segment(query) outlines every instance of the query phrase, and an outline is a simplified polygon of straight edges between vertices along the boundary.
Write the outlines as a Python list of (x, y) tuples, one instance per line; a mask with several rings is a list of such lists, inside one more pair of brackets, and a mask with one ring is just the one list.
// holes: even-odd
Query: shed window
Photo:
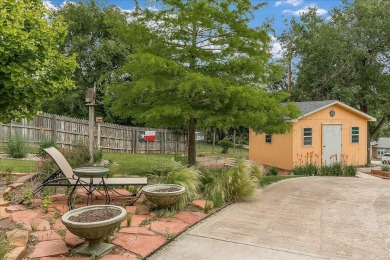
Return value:
[(311, 146), (312, 144), (312, 128), (303, 128), (303, 145), (306, 146)]
[(358, 144), (359, 142), (359, 127), (352, 127), (351, 132), (351, 140), (352, 144)]
[(272, 135), (270, 134), (266, 134), (265, 137), (265, 142), (268, 143), (272, 143)]

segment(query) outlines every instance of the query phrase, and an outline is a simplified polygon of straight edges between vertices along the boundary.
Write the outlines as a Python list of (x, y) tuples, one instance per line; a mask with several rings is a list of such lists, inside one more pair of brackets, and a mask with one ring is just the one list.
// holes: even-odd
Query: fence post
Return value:
[(125, 151), (127, 154), (128, 150), (128, 127), (124, 127), (124, 131), (125, 143)]
[(58, 140), (57, 139), (57, 117), (56, 115), (52, 115), (52, 139), (56, 144)]
[(133, 153), (137, 154), (135, 153), (137, 153), (138, 139), (138, 132), (136, 128), (134, 131), (134, 149)]
[(100, 141), (101, 137), (101, 124), (99, 121), (97, 124), (97, 147), (99, 151), (101, 148), (101, 139)]
[(2, 128), (3, 124), (1, 122), (0, 125), (0, 145), (4, 144), (3, 143), (3, 137), (2, 139), (3, 133), (3, 126)]

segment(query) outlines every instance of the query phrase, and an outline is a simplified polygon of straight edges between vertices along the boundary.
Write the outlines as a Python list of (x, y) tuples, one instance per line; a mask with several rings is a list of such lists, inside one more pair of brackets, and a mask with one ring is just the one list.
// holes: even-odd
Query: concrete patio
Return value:
[(361, 178), (325, 177), (306, 177), (286, 180), (269, 186), (259, 193), (256, 199), (250, 202), (233, 204), (193, 227), (148, 259), (305, 259), (390, 259), (390, 181), (360, 173)]

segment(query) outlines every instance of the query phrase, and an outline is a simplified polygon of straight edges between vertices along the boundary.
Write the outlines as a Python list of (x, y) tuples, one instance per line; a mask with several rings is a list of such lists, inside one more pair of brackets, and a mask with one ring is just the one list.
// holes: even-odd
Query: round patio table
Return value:
[[(87, 206), (90, 200), (92, 206), (92, 196), (94, 191), (102, 184), (104, 189), (105, 195), (105, 204), (110, 204), (110, 198), (107, 187), (103, 178), (107, 178), (109, 169), (102, 167), (81, 167), (79, 168), (74, 168), (73, 171), (74, 175), (78, 177), (76, 183), (73, 188), (68, 198), (68, 206), (71, 210), (73, 208), (72, 201), (72, 197), (74, 193), (77, 186), (82, 186), (87, 192)], [(94, 183), (94, 178), (101, 178), (101, 181), (98, 183)], [(88, 180), (89, 177), (89, 182)]]

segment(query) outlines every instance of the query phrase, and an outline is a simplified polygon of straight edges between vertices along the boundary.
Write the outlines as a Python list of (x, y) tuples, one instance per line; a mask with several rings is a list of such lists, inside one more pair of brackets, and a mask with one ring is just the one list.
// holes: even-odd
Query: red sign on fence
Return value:
[(155, 141), (155, 139), (156, 131), (145, 131), (145, 135), (144, 137), (145, 141)]

